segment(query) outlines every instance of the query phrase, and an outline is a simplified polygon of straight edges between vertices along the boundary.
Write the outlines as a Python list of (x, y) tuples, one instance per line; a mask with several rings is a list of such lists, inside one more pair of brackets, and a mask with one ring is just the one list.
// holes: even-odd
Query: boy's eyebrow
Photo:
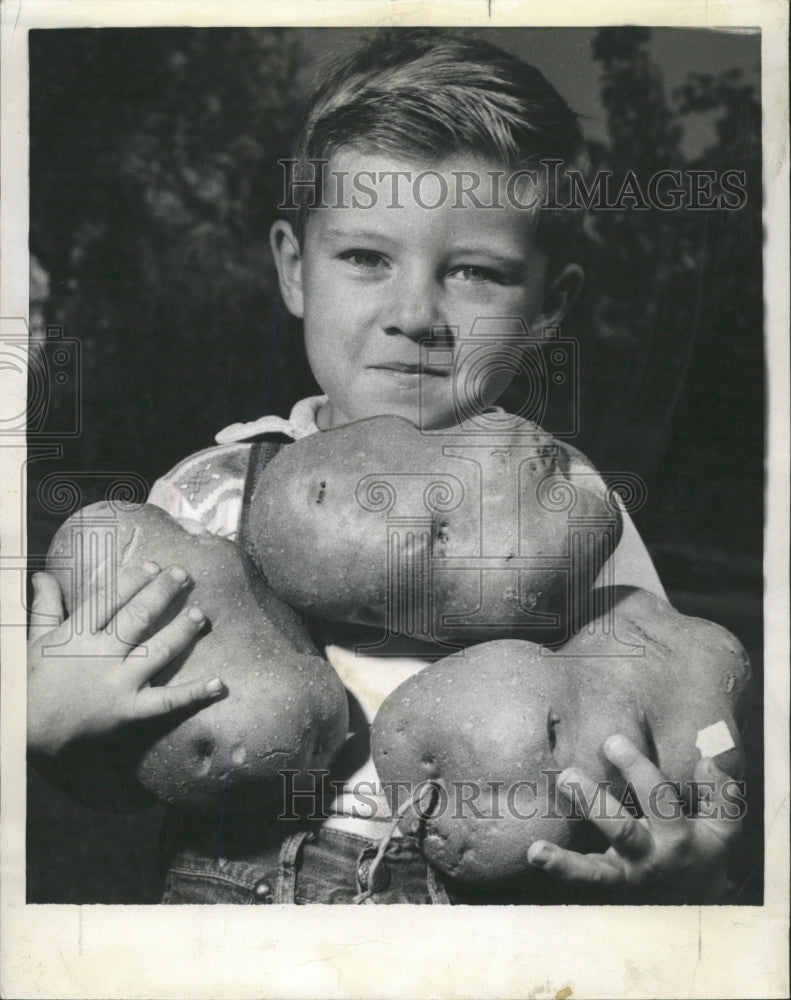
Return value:
[(325, 238), (334, 238), (342, 240), (368, 239), (372, 240), (385, 241), (389, 243), (394, 243), (398, 241), (386, 233), (376, 229), (360, 228), (339, 228), (331, 226), (327, 226), (324, 231)]

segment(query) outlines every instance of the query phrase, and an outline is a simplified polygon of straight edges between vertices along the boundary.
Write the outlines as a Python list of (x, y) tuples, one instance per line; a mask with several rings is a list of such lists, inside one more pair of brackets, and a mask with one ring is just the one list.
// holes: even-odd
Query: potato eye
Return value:
[(550, 708), (547, 719), (547, 735), (550, 752), (554, 752), (557, 742), (557, 728), (560, 722), (560, 718), (553, 709)]

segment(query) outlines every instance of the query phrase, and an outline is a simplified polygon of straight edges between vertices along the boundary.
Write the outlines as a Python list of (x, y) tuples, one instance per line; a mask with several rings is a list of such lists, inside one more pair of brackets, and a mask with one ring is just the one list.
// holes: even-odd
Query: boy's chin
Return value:
[(319, 414), (318, 424), (322, 431), (362, 420), (385, 416), (398, 417), (411, 423), (421, 431), (430, 432), (455, 427), (479, 413), (482, 407), (480, 401), (461, 401), (457, 411), (452, 400), (428, 400), (406, 396), (400, 397), (383, 392), (356, 401), (348, 410), (328, 404)]
[(435, 413), (413, 406), (390, 406), (382, 404), (366, 410), (365, 418), (388, 416), (398, 417), (411, 423), (421, 431), (434, 431), (455, 426), (457, 422), (453, 413)]
[(433, 410), (421, 406), (415, 402), (398, 402), (384, 398), (369, 401), (363, 405), (356, 407), (351, 415), (345, 416), (338, 413), (332, 414), (324, 427), (319, 419), (320, 429), (327, 429), (362, 420), (385, 416), (398, 417), (411, 423), (421, 430), (436, 430), (441, 428), (454, 426), (457, 422), (452, 412)]

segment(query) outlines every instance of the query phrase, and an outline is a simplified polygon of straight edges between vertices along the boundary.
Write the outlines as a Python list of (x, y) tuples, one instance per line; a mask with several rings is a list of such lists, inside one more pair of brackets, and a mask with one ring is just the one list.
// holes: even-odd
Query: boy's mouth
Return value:
[(388, 371), (401, 374), (417, 376), (422, 374), (435, 376), (446, 377), (452, 372), (448, 369), (432, 366), (428, 366), (417, 364), (411, 364), (399, 362), (383, 362), (383, 363), (371, 366), (374, 370)]

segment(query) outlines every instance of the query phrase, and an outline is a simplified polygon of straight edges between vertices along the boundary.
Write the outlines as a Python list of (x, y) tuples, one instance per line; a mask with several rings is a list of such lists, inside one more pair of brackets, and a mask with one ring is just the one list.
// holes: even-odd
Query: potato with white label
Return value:
[(443, 873), (468, 884), (495, 885), (532, 877), (526, 851), (536, 839), (579, 850), (592, 829), (573, 816), (569, 800), (555, 790), (556, 776), (573, 765), (619, 797), (626, 791), (622, 776), (601, 751), (605, 738), (619, 732), (655, 763), (666, 779), (678, 783), (679, 802), (690, 802), (689, 782), (700, 756), (715, 756), (718, 767), (737, 779), (743, 772), (744, 758), (738, 727), (740, 705), (751, 675), (745, 651), (728, 631), (710, 622), (681, 615), (666, 602), (645, 591), (620, 586), (602, 594), (604, 611), (557, 652), (515, 639), (478, 644), (426, 668), (403, 683), (386, 699), (373, 724), (371, 743), (376, 769), (396, 808), (423, 782), (436, 784), (432, 808), (420, 799), (422, 845), (426, 858)]

